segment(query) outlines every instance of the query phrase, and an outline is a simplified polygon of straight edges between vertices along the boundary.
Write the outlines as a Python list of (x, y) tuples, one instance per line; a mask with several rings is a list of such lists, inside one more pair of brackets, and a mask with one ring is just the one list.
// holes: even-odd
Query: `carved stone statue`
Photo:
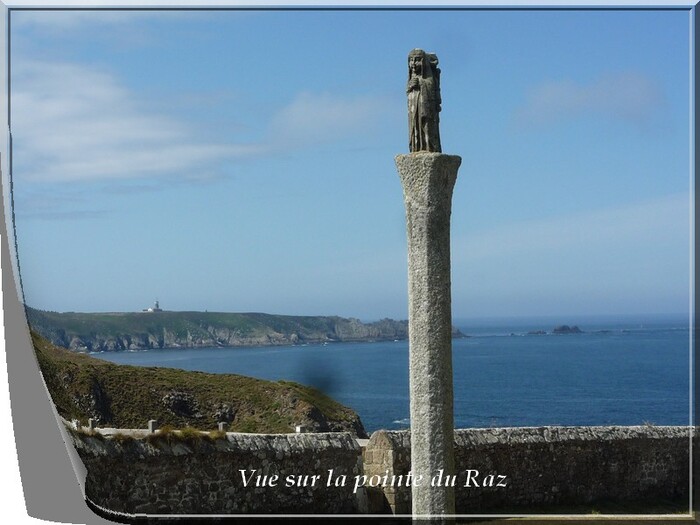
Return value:
[(439, 129), (439, 113), (441, 109), (440, 82), (440, 72), (437, 55), (418, 49), (413, 49), (408, 56), (408, 66), (409, 74), (407, 87), (409, 126), (409, 152), (416, 152), (423, 151), (430, 152), (441, 152)]

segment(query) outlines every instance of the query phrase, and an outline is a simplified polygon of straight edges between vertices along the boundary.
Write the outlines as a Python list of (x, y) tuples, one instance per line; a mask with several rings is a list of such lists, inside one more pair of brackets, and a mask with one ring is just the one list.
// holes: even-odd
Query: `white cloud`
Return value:
[(569, 118), (574, 118), (590, 114), (596, 114), (638, 125), (646, 123), (653, 117), (664, 102), (662, 91), (654, 80), (643, 74), (632, 72), (627, 72), (602, 76), (590, 84), (579, 84), (571, 80), (549, 81), (534, 88), (528, 93), (525, 105), (517, 111), (516, 118), (520, 123), (531, 124), (545, 124)]
[(260, 145), (201, 143), (187, 124), (173, 117), (152, 112), (109, 73), (74, 64), (21, 60), (12, 67), (12, 125), (15, 165), (28, 180), (62, 181), (135, 178), (154, 176), (194, 176), (211, 168), (225, 160), (260, 153)]
[(110, 72), (77, 64), (22, 60), (12, 65), (12, 122), (15, 168), (28, 181), (54, 182), (141, 178), (159, 176), (194, 178), (220, 168), (225, 161), (293, 148), (305, 148), (375, 129), (383, 106), (379, 99), (370, 97), (343, 98), (326, 93), (316, 94), (304, 92), (273, 116), (268, 127), (268, 143), (242, 144), (208, 143), (201, 140), (187, 123), (172, 116), (153, 110), (134, 93), (122, 85)]
[(368, 96), (349, 98), (344, 98), (325, 93), (302, 92), (273, 118), (270, 129), (272, 139), (276, 144), (290, 146), (309, 145), (338, 139), (374, 129), (383, 106), (380, 99)]

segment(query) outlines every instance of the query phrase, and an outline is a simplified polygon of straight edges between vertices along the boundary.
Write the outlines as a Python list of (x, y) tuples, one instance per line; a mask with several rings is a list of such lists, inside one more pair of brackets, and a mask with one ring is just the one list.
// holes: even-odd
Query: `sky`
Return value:
[(452, 207), (452, 297), (454, 318), (548, 315), (687, 314), (690, 300), (692, 190), (690, 173), (689, 12), (685, 10), (454, 10), (12, 11), (11, 16), (11, 120), (17, 244), (26, 304), (54, 311), (139, 311), (158, 299), (163, 309), (351, 316), (367, 320), (408, 317), (405, 212), (394, 156), (408, 152), (406, 96), (407, 52), (416, 47), (438, 54), (442, 75), (441, 139), (444, 153), (462, 156)]

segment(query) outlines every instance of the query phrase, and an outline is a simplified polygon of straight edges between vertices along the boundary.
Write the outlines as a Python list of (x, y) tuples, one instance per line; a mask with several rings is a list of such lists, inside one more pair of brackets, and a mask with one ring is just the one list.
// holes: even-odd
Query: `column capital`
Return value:
[(426, 152), (396, 155), (395, 161), (402, 183), (405, 198), (415, 205), (429, 206), (440, 203), (446, 199), (450, 201), (460, 165), (462, 160), (460, 156)]

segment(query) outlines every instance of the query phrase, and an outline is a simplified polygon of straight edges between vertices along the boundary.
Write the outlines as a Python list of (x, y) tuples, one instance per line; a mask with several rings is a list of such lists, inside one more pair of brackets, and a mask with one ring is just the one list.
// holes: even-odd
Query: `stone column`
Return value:
[(454, 425), (453, 404), (452, 341), (450, 255), (450, 221), (452, 193), (461, 161), (460, 157), (440, 153), (417, 152), (396, 156), (396, 163), (403, 187), (407, 221), (408, 253), (410, 411), (411, 423), (411, 468), (414, 476), (423, 475), (423, 484), (412, 487), (412, 510), (414, 518), (455, 514), (454, 487), (430, 487), (430, 478), (442, 470), (444, 475), (454, 475), (453, 429)]

